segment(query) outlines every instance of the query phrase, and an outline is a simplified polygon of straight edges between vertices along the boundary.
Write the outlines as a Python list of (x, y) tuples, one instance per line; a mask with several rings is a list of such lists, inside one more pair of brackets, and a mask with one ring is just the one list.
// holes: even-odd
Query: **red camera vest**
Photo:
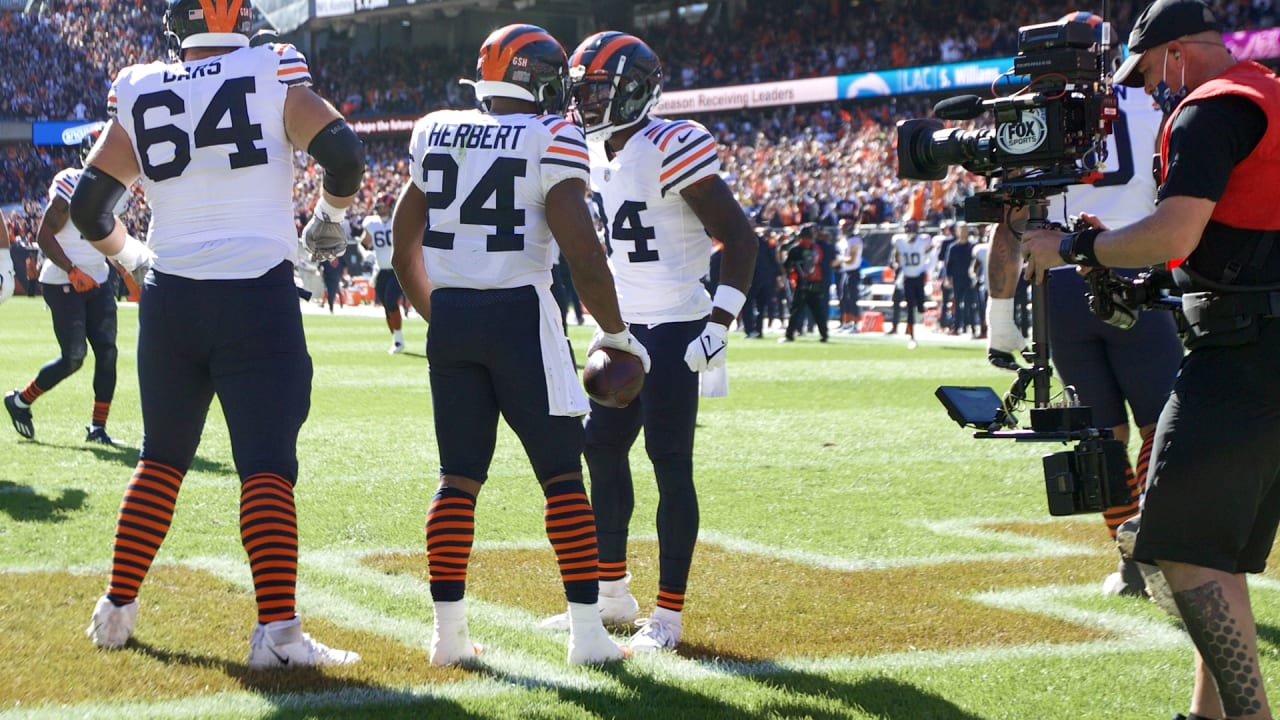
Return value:
[(1231, 94), (1245, 96), (1263, 109), (1267, 118), (1267, 129), (1255, 149), (1233, 169), (1223, 195), (1211, 216), (1212, 220), (1235, 228), (1265, 230), (1280, 229), (1280, 202), (1276, 201), (1276, 188), (1280, 186), (1280, 79), (1266, 67), (1251, 61), (1243, 61), (1235, 64), (1218, 76), (1193, 90), (1174, 112), (1164, 127), (1160, 140), (1161, 177), (1167, 172), (1170, 128), (1179, 111), (1189, 103), (1200, 99)]

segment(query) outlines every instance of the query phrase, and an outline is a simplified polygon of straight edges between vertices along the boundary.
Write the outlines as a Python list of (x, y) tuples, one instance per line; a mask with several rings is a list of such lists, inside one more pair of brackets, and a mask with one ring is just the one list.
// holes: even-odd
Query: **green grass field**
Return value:
[[(476, 548), (468, 586), (471, 637), (486, 647), (478, 667), (440, 670), (426, 662), (432, 624), (421, 529), (435, 482), (436, 457), (420, 319), (406, 324), (410, 353), (388, 357), (384, 323), (373, 317), (307, 315), (307, 331), (316, 368), (311, 414), (300, 440), (300, 606), (305, 628), (323, 642), (363, 653), (359, 666), (320, 672), (257, 673), (244, 666), (253, 615), (251, 586), (237, 527), (238, 484), (221, 415), (215, 403), (196, 463), (185, 480), (172, 530), (142, 593), (136, 639), (122, 652), (99, 652), (83, 635), (94, 601), (104, 588), (115, 515), (142, 437), (134, 357), (136, 309), (121, 306), (120, 379), (108, 429), (129, 447), (116, 450), (82, 443), (91, 408), (91, 363), (35, 404), (36, 441), (0, 429), (0, 715), (24, 718), (616, 718), (1165, 719), (1188, 706), (1191, 648), (1177, 624), (1150, 603), (1100, 595), (1101, 582), (1116, 561), (1099, 516), (1051, 519), (1046, 511), (1038, 457), (1059, 447), (976, 440), (949, 420), (932, 395), (938, 384), (1008, 385), (1011, 377), (986, 366), (981, 342), (936, 340), (909, 352), (901, 339), (837, 336), (824, 346), (811, 336), (789, 345), (731, 338), (730, 397), (702, 402), (695, 463), (702, 520), (681, 650), (596, 669), (566, 666), (564, 637), (536, 626), (564, 601), (542, 525), (541, 496), (516, 438), (503, 427), (490, 480), (478, 501)], [(0, 308), (0, 388), (22, 387), (56, 350), (47, 312), (38, 300), (17, 297)], [(631, 459), (639, 493), (633, 526), (632, 587), (647, 612), (657, 581), (652, 472), (639, 446)], [(1264, 575), (1253, 583), (1264, 674), (1273, 693), (1280, 692), (1280, 582)], [(571, 329), (581, 359), (590, 331)]]

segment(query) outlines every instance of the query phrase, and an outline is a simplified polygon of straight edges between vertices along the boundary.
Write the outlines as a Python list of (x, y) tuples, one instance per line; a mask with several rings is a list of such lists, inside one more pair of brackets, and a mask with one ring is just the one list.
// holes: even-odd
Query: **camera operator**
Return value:
[[(1131, 502), (1107, 510), (1103, 517), (1112, 540), (1123, 522), (1137, 515), (1139, 496), (1148, 468), (1156, 422), (1172, 384), (1183, 354), (1171, 313), (1160, 310), (1141, 311), (1134, 326), (1126, 330), (1109, 324), (1090, 312), (1085, 281), (1072, 263), (1052, 269), (1048, 290), (1050, 340), (1054, 364), (1064, 385), (1075, 386), (1080, 402), (1092, 408), (1093, 425), (1112, 429), (1113, 437), (1127, 446), (1131, 433), (1125, 404), (1131, 409), (1141, 440), (1135, 473), (1132, 463), (1124, 476), (1130, 491)], [(1152, 212), (1157, 190), (1147, 161), (1154, 149), (1162, 115), (1143, 94), (1128, 88), (1117, 88), (1121, 112), (1107, 141), (1113, 169), (1090, 185), (1075, 186), (1051, 199), (1049, 219), (1065, 219), (1071, 211), (1086, 209), (1110, 227), (1129, 224)], [(1013, 317), (1013, 299), (1021, 268), (1016, 238), (1005, 223), (996, 228), (987, 270), (990, 290), (988, 358), (997, 368), (1016, 369), (1014, 356), (1026, 343)], [(1131, 559), (1121, 558), (1117, 572), (1110, 575), (1102, 585), (1105, 594), (1142, 596), (1145, 586), (1141, 571)], [(1069, 12), (1059, 22), (1087, 22), (1100, 40), (1102, 18), (1089, 13)]]
[(1113, 230), (1092, 229), (1067, 235), (1049, 230), (1028, 231), (1021, 247), (1033, 279), (1065, 260), (1087, 266), (1135, 267), (1186, 258), (1174, 272), (1182, 289), (1189, 350), (1157, 425), (1149, 482), (1134, 554), (1139, 561), (1159, 563), (1196, 650), (1196, 671), (1190, 718), (1271, 718), (1258, 662), (1256, 629), (1244, 573), (1263, 571), (1280, 519), (1280, 451), (1273, 440), (1280, 431), (1280, 291), (1280, 253), (1272, 251), (1280, 226), (1280, 206), (1271, 195), (1280, 180), (1280, 78), (1256, 63), (1235, 60), (1223, 44), (1218, 21), (1200, 0), (1158, 0), (1141, 13), (1130, 36), (1131, 55), (1115, 76), (1117, 84), (1144, 88), (1169, 116), (1160, 140), (1162, 180), (1156, 211), (1132, 224)]

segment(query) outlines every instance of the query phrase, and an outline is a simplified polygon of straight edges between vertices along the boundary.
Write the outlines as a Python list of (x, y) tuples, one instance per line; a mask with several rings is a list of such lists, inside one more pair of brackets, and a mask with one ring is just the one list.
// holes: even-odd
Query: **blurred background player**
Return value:
[(375, 300), (382, 304), (387, 325), (392, 335), (392, 343), (387, 353), (396, 354), (404, 351), (400, 302), (403, 295), (391, 264), (393, 245), (391, 234), (391, 214), (395, 199), (391, 193), (380, 193), (375, 203), (375, 213), (363, 219), (361, 243), (364, 248), (374, 252), (377, 271), (374, 284)]
[[(220, 401), (240, 482), (240, 532), (252, 575), (257, 611), (246, 663), (251, 670), (353, 664), (360, 655), (327, 647), (303, 632), (296, 610), (298, 531), (294, 489), (298, 474), (297, 437), (309, 411), (312, 374), (293, 271), (298, 245), (292, 198), (295, 148), (304, 148), (324, 170), (323, 191), (302, 237), (317, 263), (346, 252), (347, 235), (340, 223), (364, 176), (364, 146), (336, 110), (312, 91), (307, 60), (289, 44), (248, 45), (253, 13), (248, 0), (232, 0), (215, 14), (208, 0), (170, 0), (164, 20), (171, 61), (124, 67), (113, 81), (106, 105), (113, 118), (92, 154), (71, 199), (70, 216), (77, 229), (101, 252), (120, 258), (136, 246), (109, 210), (139, 176), (152, 215), (148, 238), (156, 256), (139, 305), (138, 368), (144, 435), (140, 456), (118, 512), (107, 593), (97, 601), (87, 633), (94, 644), (107, 649), (123, 648), (135, 631), (139, 590), (169, 529), (181, 484), (195, 456), (213, 396)], [(152, 151), (157, 142), (172, 151)]]
[[(928, 233), (920, 232), (918, 220), (908, 218), (903, 225), (903, 231), (892, 236), (892, 264), (897, 277), (901, 277), (902, 299), (906, 304), (906, 334), (909, 339), (908, 348), (916, 348), (916, 342), (914, 334), (916, 313), (919, 313), (922, 323), (925, 310), (927, 272), (933, 261), (933, 239)], [(900, 304), (895, 296), (891, 317), (891, 327), (885, 334), (896, 334), (900, 316)]]
[[(43, 296), (49, 309), (60, 355), (43, 366), (25, 388), (6, 393), (4, 402), (14, 428), (23, 437), (32, 439), (35, 432), (31, 407), (36, 400), (81, 368), (90, 346), (94, 352), (93, 402), (91, 422), (86, 428), (86, 442), (115, 445), (105, 428), (117, 380), (117, 308), (115, 294), (109, 282), (108, 258), (92, 246), (68, 220), (70, 200), (83, 171), (78, 168), (65, 168), (57, 174), (49, 190), (48, 202), (37, 233), (37, 241), (46, 258), (39, 275)], [(147, 264), (152, 256), (150, 250), (136, 239), (128, 237), (125, 257), (132, 271)], [(100, 133), (96, 131), (86, 136), (81, 145), (82, 164)], [(123, 195), (113, 212), (121, 213), (128, 201)]]
[[(1104, 322), (1089, 311), (1086, 282), (1072, 264), (1050, 270), (1047, 291), (1053, 364), (1064, 385), (1074, 386), (1081, 403), (1092, 408), (1093, 426), (1111, 429), (1115, 438), (1127, 444), (1130, 432), (1127, 403), (1141, 439), (1136, 464), (1128, 473), (1132, 501), (1104, 512), (1104, 521), (1113, 540), (1123, 523), (1137, 514), (1140, 494), (1147, 475), (1156, 421), (1170, 391), (1184, 352), (1171, 313), (1160, 310), (1141, 311), (1134, 327), (1124, 330)], [(1120, 114), (1108, 139), (1107, 170), (1092, 184), (1071, 186), (1065, 194), (1052, 197), (1048, 219), (1064, 223), (1085, 210), (1108, 227), (1123, 227), (1150, 214), (1155, 209), (1156, 187), (1150, 168), (1162, 114), (1143, 93), (1119, 85)], [(1018, 242), (1008, 225), (1000, 224), (994, 234), (989, 255), (988, 354), (993, 365), (1011, 370), (1017, 367), (1014, 358), (1026, 342), (1014, 319), (1013, 296), (1022, 268)], [(1145, 585), (1139, 566), (1123, 556), (1118, 570), (1103, 582), (1106, 594), (1143, 595)], [(1059, 20), (1092, 24), (1100, 41), (1102, 18), (1088, 12), (1071, 12)], [(1136, 528), (1131, 524), (1126, 529), (1130, 543)], [(1119, 271), (1131, 278), (1138, 270)]]
[[(593, 403), (586, 424), (586, 454), (600, 538), (601, 608), (607, 622), (622, 622), (636, 616), (638, 604), (628, 589), (627, 538), (635, 500), (628, 454), (642, 428), (658, 487), (657, 521), (659, 573), (656, 608), (629, 643), (637, 651), (675, 648), (680, 638), (688, 575), (698, 531), (698, 503), (693, 480), (693, 449), (701, 373), (725, 368), (728, 329), (743, 307), (755, 268), (757, 238), (720, 172), (716, 141), (701, 124), (685, 120), (660, 120), (649, 116), (662, 91), (660, 59), (638, 38), (609, 30), (584, 39), (573, 53), (570, 69), (576, 111), (590, 146), (592, 188), (607, 231), (622, 317), (651, 354), (653, 364), (639, 397), (625, 408), (609, 408)], [(723, 245), (713, 298), (700, 280), (710, 272), (713, 237)]]
[(577, 288), (599, 325), (590, 350), (608, 346), (637, 355), (648, 369), (648, 357), (620, 317), (612, 278), (586, 202), (589, 165), (583, 130), (563, 118), (568, 100), (568, 67), (564, 48), (541, 27), (516, 24), (496, 29), (480, 46), (473, 87), (484, 109), (436, 111), (417, 121), (410, 142), (412, 177), (402, 191), (393, 216), (394, 266), (406, 296), (429, 325), (426, 345), (439, 463), (439, 484), (426, 515), (426, 541), (434, 623), (429, 660), (438, 666), (465, 663), (476, 655), (468, 630), (464, 599), (477, 496), (487, 479), (494, 452), (499, 414), (521, 440), (544, 494), (545, 529), (556, 556), (568, 605), (570, 665), (618, 660), (626, 653), (608, 635), (601, 621), (596, 525), (582, 476), (583, 429), (580, 417), (588, 410), (550, 284), (556, 245), (568, 261)]
[(840, 223), (841, 233), (836, 245), (837, 263), (838, 296), (841, 324), (839, 330), (848, 333), (857, 333), (862, 311), (858, 303), (861, 289), (861, 271), (864, 246), (857, 223), (850, 219), (842, 219)]
[(0, 211), (0, 305), (13, 296), (15, 285), (15, 275), (11, 252), (11, 243), (7, 219), (5, 217), (3, 211)]
[(967, 224), (963, 220), (949, 224), (952, 240), (948, 245), (939, 264), (942, 270), (944, 284), (950, 287), (952, 305), (949, 317), (950, 325), (946, 331), (952, 335), (959, 335), (967, 331), (977, 336), (979, 324), (975, 310), (976, 305), (973, 272), (975, 246), (972, 242)]

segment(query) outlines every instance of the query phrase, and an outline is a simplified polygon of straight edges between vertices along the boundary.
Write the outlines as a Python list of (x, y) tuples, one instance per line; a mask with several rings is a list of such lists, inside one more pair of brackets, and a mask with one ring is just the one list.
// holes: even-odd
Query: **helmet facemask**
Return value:
[[(616, 66), (586, 72), (592, 60), (583, 57), (581, 50), (575, 53), (575, 62), (581, 62), (570, 69), (571, 93), (574, 101), (573, 112), (590, 142), (605, 142), (616, 132), (630, 128), (646, 120), (650, 111), (657, 105), (661, 94), (661, 68), (652, 52), (640, 44), (641, 50), (625, 49), (608, 62)], [(636, 52), (644, 52), (639, 57), (651, 56), (652, 67), (646, 70), (644, 63), (636, 64), (633, 60)]]

